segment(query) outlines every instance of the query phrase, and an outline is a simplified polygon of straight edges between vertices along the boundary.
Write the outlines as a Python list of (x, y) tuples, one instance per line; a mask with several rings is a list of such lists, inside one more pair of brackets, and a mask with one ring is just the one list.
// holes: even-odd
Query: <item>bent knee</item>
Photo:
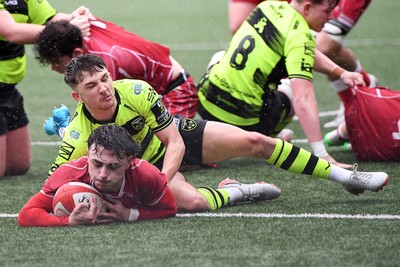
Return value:
[(194, 196), (187, 198), (179, 198), (179, 200), (176, 200), (178, 211), (193, 212), (197, 212), (208, 211), (210, 210), (210, 206), (204, 197), (199, 193)]

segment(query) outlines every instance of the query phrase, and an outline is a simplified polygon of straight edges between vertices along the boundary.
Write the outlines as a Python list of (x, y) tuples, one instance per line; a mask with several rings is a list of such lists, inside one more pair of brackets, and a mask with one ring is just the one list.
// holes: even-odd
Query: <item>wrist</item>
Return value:
[(136, 221), (137, 221), (138, 217), (139, 217), (139, 213), (138, 209), (130, 209), (130, 211), (128, 219), (129, 222)]
[(331, 75), (338, 79), (340, 79), (338, 78), (342, 79), (342, 77), (345, 72), (346, 71), (342, 68), (338, 66), (335, 66), (331, 72)]
[(311, 142), (310, 144), (312, 151), (313, 154), (318, 157), (324, 157), (329, 155), (324, 144), (323, 140), (319, 140), (321, 141)]

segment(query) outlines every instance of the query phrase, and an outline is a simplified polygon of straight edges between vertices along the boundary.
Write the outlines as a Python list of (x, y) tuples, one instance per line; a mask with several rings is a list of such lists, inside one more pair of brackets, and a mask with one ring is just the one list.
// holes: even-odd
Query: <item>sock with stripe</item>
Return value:
[(229, 192), (225, 189), (213, 189), (209, 187), (200, 187), (196, 189), (198, 190), (197, 191), (204, 196), (208, 203), (209, 203), (211, 211), (217, 210), (218, 209), (231, 203), (230, 196)]
[(311, 175), (317, 177), (326, 179), (331, 178), (330, 174), (332, 167), (330, 163), (323, 159), (318, 157), (307, 151), (290, 143), (283, 141), (277, 138), (277, 143), (275, 148), (270, 158), (265, 161), (272, 164), (287, 171), (299, 174), (304, 174)]

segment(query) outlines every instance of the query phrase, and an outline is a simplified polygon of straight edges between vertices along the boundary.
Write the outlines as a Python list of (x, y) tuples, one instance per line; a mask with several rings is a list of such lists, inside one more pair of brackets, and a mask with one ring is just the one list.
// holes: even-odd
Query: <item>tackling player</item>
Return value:
[[(256, 132), (248, 132), (231, 125), (214, 121), (194, 120), (188, 118), (172, 117), (158, 97), (154, 89), (144, 81), (126, 79), (113, 82), (103, 60), (95, 55), (86, 54), (72, 59), (66, 67), (64, 80), (72, 89), (72, 95), (79, 103), (70, 123), (65, 130), (59, 153), (52, 166), (50, 173), (70, 160), (86, 155), (86, 140), (92, 131), (103, 124), (112, 123), (123, 126), (139, 145), (138, 157), (146, 160), (158, 167), (167, 176), (167, 180), (176, 200), (178, 208), (187, 211), (216, 210), (225, 204), (229, 199), (227, 194), (222, 194), (211, 188), (197, 190), (189, 184), (178, 170), (182, 164), (208, 164), (239, 157), (259, 157), (267, 162), (290, 172), (306, 174), (338, 182), (353, 194), (360, 194), (365, 190), (378, 191), (388, 183), (388, 174), (380, 172), (354, 172), (341, 168), (313, 155), (305, 150), (283, 141), (266, 136)], [(246, 186), (228, 179), (220, 184), (220, 188), (231, 187), (246, 191)], [(268, 196), (269, 188), (265, 187), (261, 189)]]
[(152, 86), (162, 98), (163, 103), (171, 114), (193, 118), (197, 111), (198, 102), (197, 89), (193, 78), (170, 54), (170, 48), (147, 40), (133, 33), (132, 33), (113, 23), (97, 19), (90, 21), (90, 37), (83, 37), (78, 28), (66, 21), (61, 21), (49, 24), (38, 36), (34, 49), (37, 58), (43, 65), (50, 64), (53, 70), (64, 74), (65, 65), (74, 57), (84, 54), (95, 54), (103, 58), (109, 68), (112, 79), (117, 80), (127, 78), (144, 80)]
[[(336, 164), (335, 160), (328, 154), (323, 142), (313, 84), (313, 70), (326, 74), (331, 74), (343, 80), (350, 85), (364, 83), (360, 74), (346, 71), (337, 65), (315, 48), (315, 40), (310, 32), (310, 28), (317, 32), (321, 30), (325, 22), (332, 18), (332, 12), (338, 1), (333, 0), (294, 0), (289, 3), (282, 1), (265, 1), (258, 5), (232, 38), (227, 50), (218, 63), (211, 66), (200, 81), (198, 86), (200, 103), (198, 113), (205, 119), (228, 123), (249, 131), (256, 131), (265, 135), (275, 136), (290, 122), (292, 117), (296, 114), (311, 146), (314, 154)], [(279, 86), (282, 79), (288, 77), (290, 81), (288, 86)]]

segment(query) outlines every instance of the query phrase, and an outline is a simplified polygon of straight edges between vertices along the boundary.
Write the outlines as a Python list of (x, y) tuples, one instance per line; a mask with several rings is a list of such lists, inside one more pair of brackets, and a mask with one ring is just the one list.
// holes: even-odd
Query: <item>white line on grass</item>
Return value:
[[(400, 215), (380, 214), (375, 215), (371, 214), (356, 214), (352, 215), (348, 214), (312, 214), (308, 213), (298, 214), (288, 214), (266, 213), (212, 213), (207, 212), (203, 213), (180, 213), (175, 216), (184, 218), (193, 217), (197, 217), (220, 218), (275, 218), (292, 218), (299, 219), (306, 218), (329, 219), (360, 219), (377, 220), (375, 219), (384, 220), (400, 220)], [(16, 218), (19, 214), (0, 214), (0, 218)]]
[(228, 218), (236, 217), (243, 218), (308, 218), (331, 219), (379, 219), (390, 220), (388, 219), (396, 220), (400, 220), (400, 215), (380, 214), (376, 215), (370, 214), (357, 214), (353, 215), (341, 214), (311, 214), (307, 213), (299, 214), (287, 214), (265, 213), (184, 213), (180, 214), (177, 214), (177, 217), (209, 217), (213, 218), (217, 217)]

